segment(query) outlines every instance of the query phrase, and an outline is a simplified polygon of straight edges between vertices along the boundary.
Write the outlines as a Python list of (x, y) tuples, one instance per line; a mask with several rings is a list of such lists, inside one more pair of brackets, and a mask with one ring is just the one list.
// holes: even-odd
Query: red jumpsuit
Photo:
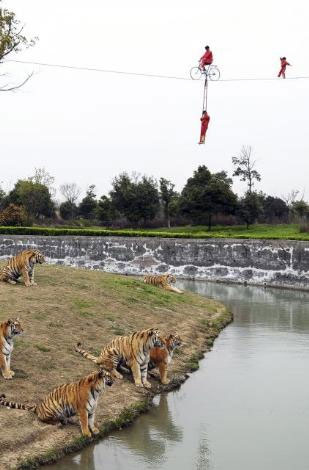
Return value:
[(203, 66), (208, 65), (212, 64), (213, 60), (213, 55), (211, 51), (209, 50), (205, 52), (205, 53), (200, 59), (199, 63), (200, 67), (205, 67)]
[(285, 58), (280, 58), (281, 64), (281, 68), (278, 75), (279, 78), (282, 74), (282, 78), (284, 78), (285, 80), (286, 76), (285, 78), (285, 73), (287, 65), (290, 65)]
[(204, 144), (205, 142), (206, 130), (207, 132), (209, 121), (210, 121), (210, 117), (207, 112), (200, 118), (201, 123), (201, 127), (200, 140), (199, 144)]

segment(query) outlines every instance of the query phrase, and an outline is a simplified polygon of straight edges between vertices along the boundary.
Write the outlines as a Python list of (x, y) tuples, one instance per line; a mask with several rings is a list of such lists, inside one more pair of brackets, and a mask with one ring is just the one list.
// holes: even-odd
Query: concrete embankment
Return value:
[(4, 258), (29, 247), (36, 247), (43, 251), (49, 258), (49, 263), (81, 267), (122, 274), (142, 275), (149, 272), (161, 273), (169, 271), (183, 278), (227, 282), (243, 282), (251, 284), (274, 286), (309, 290), (309, 242), (302, 241), (282, 240), (208, 239), (176, 239), (154, 238), (61, 236), (54, 237), (40, 236), (22, 236), (0, 235), (0, 258)]

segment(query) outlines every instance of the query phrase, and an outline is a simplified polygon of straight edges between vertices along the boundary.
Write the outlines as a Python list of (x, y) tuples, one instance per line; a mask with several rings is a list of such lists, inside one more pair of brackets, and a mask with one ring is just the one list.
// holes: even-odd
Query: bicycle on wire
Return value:
[(204, 77), (205, 80), (209, 79), (213, 81), (216, 81), (220, 79), (220, 72), (219, 68), (215, 65), (210, 64), (204, 67), (196, 66), (190, 69), (190, 75), (191, 79), (195, 80), (199, 80)]

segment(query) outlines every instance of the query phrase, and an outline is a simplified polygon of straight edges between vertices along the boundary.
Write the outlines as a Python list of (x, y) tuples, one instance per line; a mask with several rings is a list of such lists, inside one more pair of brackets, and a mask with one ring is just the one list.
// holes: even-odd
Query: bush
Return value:
[(300, 225), (300, 230), (299, 228), (300, 233), (309, 233), (309, 225), (307, 224), (302, 224), (304, 225)]
[(0, 225), (5, 226), (21, 226), (25, 224), (26, 220), (26, 215), (22, 207), (13, 204), (9, 204), (9, 206), (2, 211), (0, 213)]

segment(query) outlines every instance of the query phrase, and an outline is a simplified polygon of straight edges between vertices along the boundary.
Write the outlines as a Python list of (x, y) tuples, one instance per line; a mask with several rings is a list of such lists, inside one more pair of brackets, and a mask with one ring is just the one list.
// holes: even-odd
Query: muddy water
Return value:
[(200, 370), (192, 375), (179, 391), (156, 398), (154, 407), (149, 413), (140, 417), (132, 427), (115, 433), (96, 445), (89, 447), (76, 455), (68, 457), (48, 469), (67, 470), (175, 470), (309, 470), (309, 293), (198, 282), (183, 281), (183, 287), (224, 302), (234, 312), (234, 322), (225, 329), (216, 341), (212, 350), (200, 364)]

